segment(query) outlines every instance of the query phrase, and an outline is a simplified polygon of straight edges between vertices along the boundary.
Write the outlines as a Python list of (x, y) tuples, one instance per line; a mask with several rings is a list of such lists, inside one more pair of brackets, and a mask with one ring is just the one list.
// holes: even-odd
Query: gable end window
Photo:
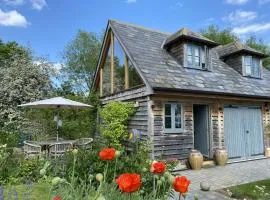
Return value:
[(178, 103), (165, 103), (164, 106), (164, 133), (179, 133), (183, 131), (183, 122), (182, 109), (182, 105)]
[(246, 76), (247, 76), (259, 78), (261, 77), (261, 68), (260, 59), (250, 56), (243, 56), (243, 63), (244, 69), (243, 69), (245, 77)]
[(207, 69), (206, 60), (206, 53), (208, 50), (206, 46), (200, 46), (192, 44), (187, 44), (186, 47), (186, 53), (185, 51), (186, 57), (186, 67), (198, 69)]

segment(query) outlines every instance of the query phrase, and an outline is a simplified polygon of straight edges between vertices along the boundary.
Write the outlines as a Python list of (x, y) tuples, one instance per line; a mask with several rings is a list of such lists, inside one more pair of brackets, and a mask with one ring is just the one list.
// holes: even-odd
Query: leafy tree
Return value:
[[(250, 47), (260, 51), (268, 55), (270, 55), (270, 46), (267, 44), (261, 39), (258, 40), (255, 36), (249, 36), (251, 37), (246, 40), (246, 45), (248, 45)], [(263, 60), (263, 66), (269, 69), (270, 69), (270, 58), (267, 58)]]
[(236, 36), (236, 35), (232, 33), (231, 29), (226, 29), (220, 30), (218, 26), (216, 25), (211, 25), (207, 27), (209, 28), (203, 29), (200, 32), (201, 34), (209, 39), (214, 41), (222, 45), (225, 45), (240, 39)]
[(107, 145), (116, 147), (120, 147), (121, 145), (121, 141), (128, 135), (127, 128), (127, 124), (130, 117), (135, 112), (134, 105), (131, 103), (115, 102), (110, 102), (101, 109), (99, 113), (102, 121), (100, 128), (101, 135), (106, 139)]
[(0, 55), (2, 62), (0, 73), (0, 117), (0, 128), (10, 130), (17, 130), (24, 120), (21, 109), (18, 109), (17, 105), (24, 103), (37, 99), (40, 99), (50, 88), (50, 78), (48, 73), (49, 63), (40, 61), (38, 65), (33, 62), (31, 53), (26, 49), (13, 42), (4, 44), (0, 44), (1, 48)]
[(100, 51), (101, 45), (101, 41), (99, 37), (95, 34), (91, 32), (87, 32), (85, 31), (79, 30), (77, 34), (74, 39), (70, 41), (63, 51), (63, 56), (66, 65), (63, 69), (63, 71), (72, 86), (73, 90), (82, 93), (89, 92), (90, 90), (93, 79), (98, 58)]

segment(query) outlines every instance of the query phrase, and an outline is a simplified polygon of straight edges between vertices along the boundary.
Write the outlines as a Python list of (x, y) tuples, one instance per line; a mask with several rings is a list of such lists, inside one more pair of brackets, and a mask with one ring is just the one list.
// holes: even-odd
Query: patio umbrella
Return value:
[[(63, 98), (64, 97), (56, 97), (54, 98), (53, 98), (42, 100), (24, 104), (19, 105), (20, 107), (37, 108), (48, 108), (65, 109), (85, 109), (93, 106), (86, 104), (78, 102)], [(57, 129), (57, 140), (58, 142), (59, 130), (59, 115), (57, 111), (57, 114), (55, 118)]]

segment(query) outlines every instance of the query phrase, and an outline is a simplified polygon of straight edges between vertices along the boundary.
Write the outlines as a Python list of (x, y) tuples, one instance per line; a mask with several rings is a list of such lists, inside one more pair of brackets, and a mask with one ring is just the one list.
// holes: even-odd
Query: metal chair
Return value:
[(74, 144), (75, 146), (81, 149), (90, 150), (92, 149), (92, 146), (93, 138), (79, 138), (81, 139), (77, 139)]
[(55, 143), (49, 146), (49, 154), (50, 156), (54, 156), (55, 158), (59, 156), (61, 156), (65, 154), (67, 150), (72, 149), (72, 145), (73, 147), (72, 143), (68, 142), (57, 142), (59, 143)]
[(23, 150), (27, 157), (30, 157), (41, 156), (42, 152), (41, 146), (30, 141), (24, 141), (24, 143)]

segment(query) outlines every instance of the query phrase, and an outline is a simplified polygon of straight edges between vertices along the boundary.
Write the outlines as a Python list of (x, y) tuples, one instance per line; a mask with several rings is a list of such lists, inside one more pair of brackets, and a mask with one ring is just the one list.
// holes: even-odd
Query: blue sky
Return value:
[(5, 41), (9, 41), (14, 40), (23, 45), (29, 45), (33, 49), (37, 56), (44, 56), (51, 61), (58, 63), (63, 62), (61, 58), (61, 52), (65, 46), (75, 35), (78, 29), (100, 33), (105, 29), (108, 19), (117, 19), (124, 22), (132, 23), (166, 32), (173, 32), (184, 26), (196, 31), (206, 27), (210, 24), (218, 24), (220, 28), (229, 27), (243, 39), (250, 35), (255, 35), (270, 44), (270, 0), (75, 0), (0, 0), (0, 38)]

